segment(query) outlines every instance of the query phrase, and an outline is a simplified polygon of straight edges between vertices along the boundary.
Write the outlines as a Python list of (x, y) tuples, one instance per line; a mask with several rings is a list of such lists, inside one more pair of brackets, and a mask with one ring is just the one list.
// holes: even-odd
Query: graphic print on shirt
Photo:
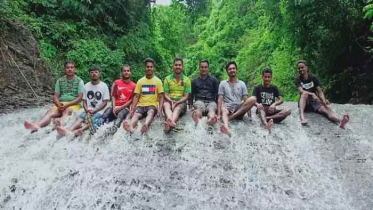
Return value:
[(142, 85), (142, 94), (145, 95), (154, 95), (156, 92), (156, 85)]
[(273, 103), (274, 99), (274, 93), (265, 92), (261, 92), (260, 94), (261, 96), (261, 100), (263, 105), (267, 105), (269, 106)]
[(102, 98), (102, 93), (99, 91), (95, 92), (91, 90), (87, 92), (87, 97), (91, 106), (91, 107), (96, 108), (96, 105), (98, 104), (98, 100), (99, 102)]
[(302, 88), (308, 90), (314, 87), (314, 84), (312, 80), (311, 82), (307, 83), (305, 83), (301, 82), (301, 84)]

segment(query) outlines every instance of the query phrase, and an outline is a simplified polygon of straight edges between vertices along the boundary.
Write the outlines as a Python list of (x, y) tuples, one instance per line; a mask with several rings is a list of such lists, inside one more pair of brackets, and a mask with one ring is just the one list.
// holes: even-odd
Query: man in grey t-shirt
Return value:
[(243, 117), (253, 106), (256, 102), (256, 97), (248, 97), (247, 89), (245, 83), (241, 81), (236, 78), (237, 66), (236, 62), (232, 61), (226, 65), (226, 69), (229, 79), (221, 82), (219, 86), (218, 95), (218, 119), (222, 118), (223, 123), (220, 128), (222, 133), (224, 133), (230, 136), (231, 134), (229, 127), (229, 121), (235, 119), (243, 119)]

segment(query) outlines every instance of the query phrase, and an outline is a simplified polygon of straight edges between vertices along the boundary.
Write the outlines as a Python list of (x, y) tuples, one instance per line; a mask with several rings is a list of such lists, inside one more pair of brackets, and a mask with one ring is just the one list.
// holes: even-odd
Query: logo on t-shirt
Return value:
[(307, 90), (313, 88), (314, 86), (314, 84), (312, 80), (310, 83), (301, 83), (302, 87), (302, 88)]
[(271, 105), (273, 103), (274, 95), (273, 93), (263, 92), (259, 93), (261, 94), (261, 100), (263, 105)]
[(142, 94), (147, 95), (154, 95), (156, 91), (156, 85), (142, 85)]
[(102, 98), (102, 93), (99, 91), (95, 92), (91, 90), (87, 92), (87, 97), (91, 106), (91, 107), (96, 108), (96, 106), (98, 103)]

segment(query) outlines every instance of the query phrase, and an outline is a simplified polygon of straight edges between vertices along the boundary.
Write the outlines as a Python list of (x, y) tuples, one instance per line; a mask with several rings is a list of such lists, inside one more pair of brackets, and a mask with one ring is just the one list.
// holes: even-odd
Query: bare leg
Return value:
[(172, 115), (172, 121), (176, 124), (179, 119), (181, 112), (182, 112), (181, 105), (178, 105), (178, 106), (174, 108)]
[(207, 124), (210, 125), (214, 125), (217, 121), (216, 113), (215, 109), (211, 109), (211, 107), (208, 111), (207, 119), (208, 117)]
[(324, 115), (331, 121), (335, 123), (341, 122), (340, 121), (340, 120), (335, 114), (332, 110), (327, 107), (323, 105), (316, 111), (319, 113)]
[(278, 113), (271, 116), (267, 116), (266, 119), (268, 120), (273, 119), (274, 122), (278, 123), (282, 121), (291, 114), (291, 111), (289, 109), (285, 108), (283, 109)]
[(349, 120), (349, 116), (347, 115), (343, 115), (343, 117), (341, 119), (337, 117), (333, 111), (329, 108), (323, 105), (316, 111), (319, 112), (321, 114), (323, 114), (331, 121), (335, 123), (338, 123), (341, 128), (344, 128), (346, 124), (347, 124)]
[(155, 112), (153, 109), (150, 109), (149, 111), (148, 109), (147, 116), (143, 125), (141, 128), (141, 133), (143, 133), (147, 132), (148, 128), (149, 130), (150, 125), (154, 118)]
[(229, 119), (228, 117), (229, 111), (225, 108), (223, 106), (222, 111), (222, 120), (223, 122), (220, 127), (221, 132), (227, 134), (229, 136), (231, 136), (231, 132), (229, 128)]
[(169, 120), (165, 120), (164, 125), (164, 131), (165, 133), (169, 133), (171, 129), (171, 128), (169, 124)]
[(123, 128), (128, 132), (132, 133), (134, 132), (134, 128), (137, 124), (139, 120), (142, 116), (141, 114), (137, 113), (135, 113), (133, 117), (128, 121), (129, 120), (125, 120), (123, 123)]
[(73, 130), (74, 135), (77, 136), (82, 135), (84, 131), (85, 130), (89, 128), (89, 126), (87, 125), (85, 125), (80, 128)]
[(302, 125), (307, 125), (308, 123), (308, 122), (305, 117), (304, 114), (304, 112), (306, 105), (308, 97), (308, 94), (307, 93), (303, 93), (300, 98), (299, 103), (299, 112), (300, 120)]
[(42, 127), (49, 125), (53, 117), (54, 118), (61, 117), (62, 115), (59, 111), (54, 109), (50, 109), (43, 117), (39, 122), (34, 123), (26, 121), (24, 123), (25, 128), (32, 131), (35, 131)]
[(175, 121), (173, 121), (173, 111), (171, 110), (171, 106), (170, 102), (164, 102), (163, 108), (164, 106), (164, 111), (166, 119), (166, 121), (168, 121), (170, 126), (173, 127), (177, 126), (176, 125)]
[(242, 107), (239, 108), (236, 112), (229, 116), (229, 120), (232, 120), (237, 118), (237, 117), (242, 115), (249, 111), (253, 106), (254, 105), (256, 101), (255, 97), (249, 97), (244, 103)]
[(196, 125), (198, 124), (199, 120), (200, 119), (202, 115), (201, 113), (202, 113), (200, 109), (197, 109), (193, 111), (192, 114), (192, 118)]
[(61, 135), (61, 136), (65, 136), (66, 135), (70, 132), (72, 132), (80, 128), (81, 128), (82, 124), (84, 120), (79, 117), (70, 127), (66, 129), (59, 126), (56, 127), (56, 129), (57, 133)]

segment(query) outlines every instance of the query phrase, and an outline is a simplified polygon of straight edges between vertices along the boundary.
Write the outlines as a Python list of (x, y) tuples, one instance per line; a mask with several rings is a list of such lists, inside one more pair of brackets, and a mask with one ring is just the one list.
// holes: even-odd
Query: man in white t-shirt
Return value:
[[(59, 134), (63, 136), (68, 134), (69, 132), (73, 132), (77, 136), (82, 134), (84, 130), (85, 130), (91, 126), (95, 126), (98, 120), (101, 116), (106, 106), (108, 101), (110, 100), (110, 96), (108, 86), (104, 82), (100, 81), (100, 74), (99, 69), (96, 65), (89, 68), (89, 74), (91, 81), (85, 84), (84, 88), (83, 101), (83, 105), (84, 111), (80, 114), (78, 118), (69, 128), (65, 129), (61, 127), (57, 127), (56, 129)], [(86, 121), (91, 121), (85, 119), (88, 118), (93, 119), (92, 120), (93, 125), (90, 125), (82, 122)]]

